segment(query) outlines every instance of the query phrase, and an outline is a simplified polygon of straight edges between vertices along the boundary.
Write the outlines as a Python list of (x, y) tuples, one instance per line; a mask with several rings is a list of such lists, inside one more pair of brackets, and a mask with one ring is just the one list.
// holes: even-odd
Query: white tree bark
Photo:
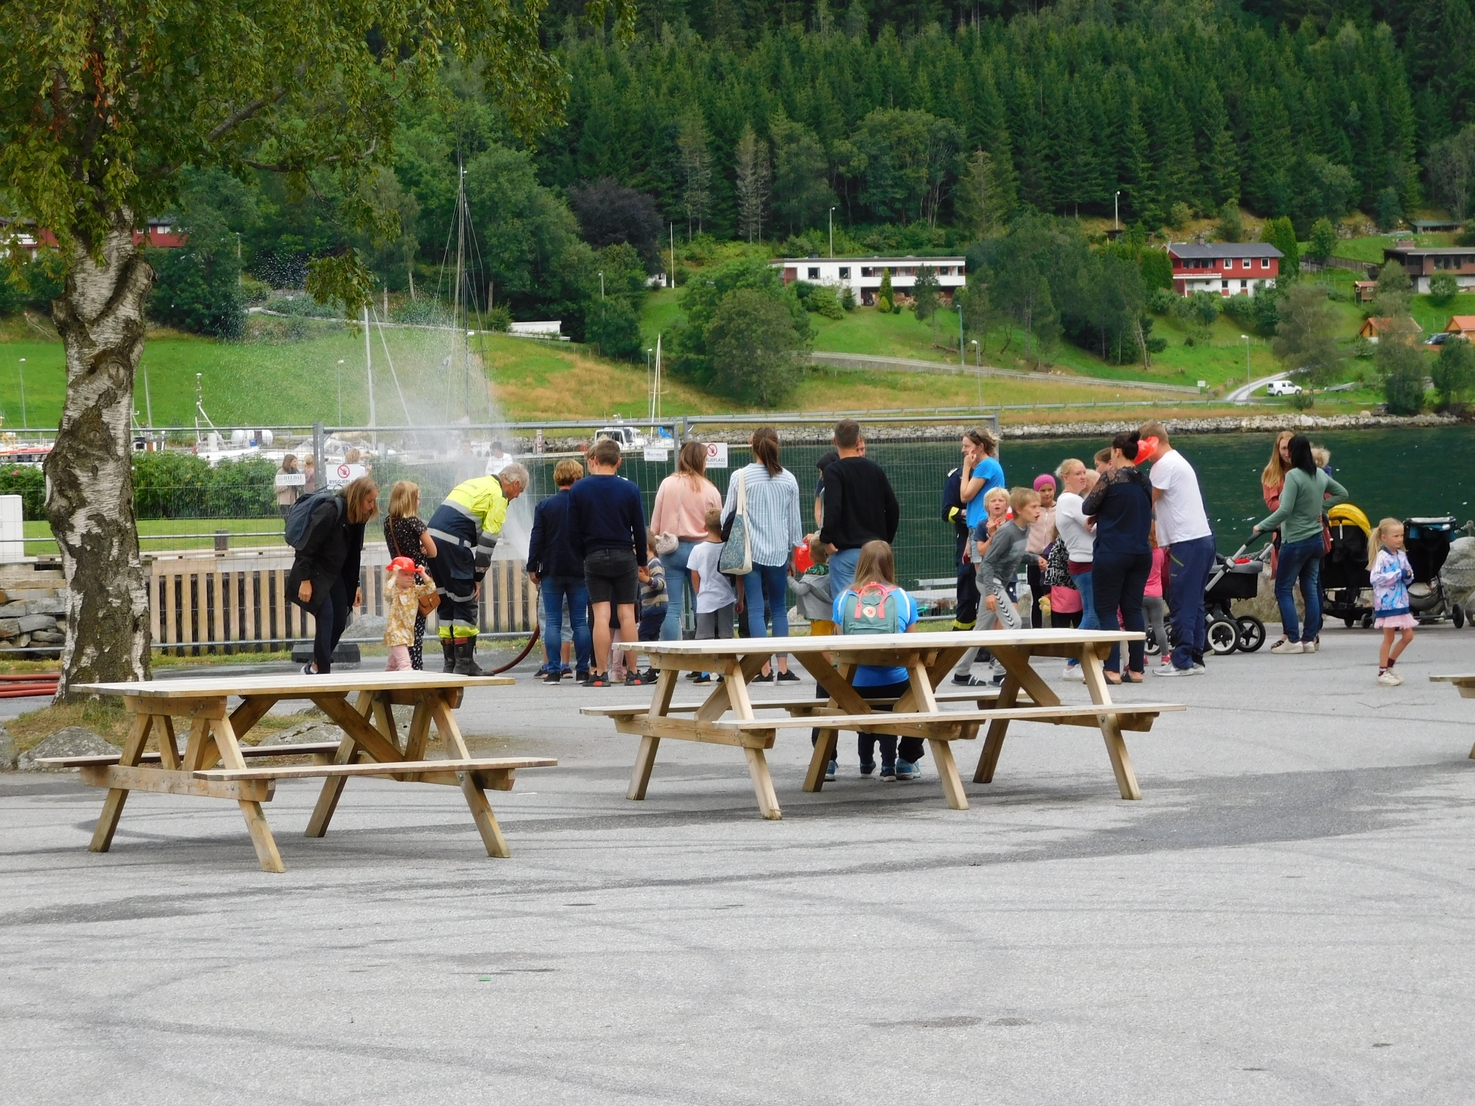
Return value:
[(67, 629), (57, 701), (75, 698), (75, 684), (101, 680), (135, 680), (148, 678), (150, 638), (148, 598), (135, 521), (131, 461), (131, 423), (135, 372), (144, 346), (143, 306), (155, 274), (133, 243), (131, 214), (126, 213), (101, 246), (101, 261), (95, 261), (85, 245), (79, 243), (63, 295), (53, 302), (53, 318), (65, 345), (68, 386), (57, 440), (45, 463), (48, 520), (61, 551), (67, 587)]

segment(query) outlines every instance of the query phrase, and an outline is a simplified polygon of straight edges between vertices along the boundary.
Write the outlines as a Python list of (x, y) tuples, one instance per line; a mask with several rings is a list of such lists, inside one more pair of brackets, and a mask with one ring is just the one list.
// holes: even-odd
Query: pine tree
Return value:
[(1337, 237), (1335, 228), (1327, 218), (1323, 217), (1315, 222), (1311, 229), (1308, 245), (1307, 256), (1323, 264), (1327, 261), (1336, 245)]
[(694, 222), (699, 233), (702, 228), (702, 222), (711, 202), (711, 158), (708, 150), (705, 124), (699, 111), (691, 111), (682, 119), (677, 145), (683, 184), (682, 201), (688, 224), (688, 240), (692, 238), (692, 227)]
[(1283, 255), (1279, 265), (1280, 279), (1287, 282), (1294, 281), (1299, 275), (1300, 270), (1298, 241), (1292, 222), (1287, 215), (1266, 221), (1261, 235), (1263, 240), (1276, 247)]
[(770, 191), (771, 173), (767, 143), (758, 139), (751, 125), (746, 125), (740, 138), (735, 153), (736, 189), (738, 209), (739, 231), (751, 243), (756, 239), (761, 240), (764, 214)]
[(883, 313), (889, 313), (893, 310), (894, 296), (890, 268), (884, 268), (883, 274), (877, 297), (876, 305), (878, 310)]
[(959, 177), (954, 196), (955, 223), (968, 240), (981, 240), (1000, 230), (1008, 214), (1010, 206), (998, 161), (988, 152), (978, 148), (967, 160)]

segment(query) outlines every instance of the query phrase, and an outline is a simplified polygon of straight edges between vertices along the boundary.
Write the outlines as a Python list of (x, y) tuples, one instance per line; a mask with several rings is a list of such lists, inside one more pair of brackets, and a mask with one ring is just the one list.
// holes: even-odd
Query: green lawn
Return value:
[(1453, 245), (1453, 235), (1448, 233), (1438, 233), (1406, 236), (1396, 239), (1390, 236), (1373, 236), (1340, 240), (1333, 250), (1333, 256), (1380, 264), (1383, 260), (1383, 249), (1399, 246), (1442, 247)]

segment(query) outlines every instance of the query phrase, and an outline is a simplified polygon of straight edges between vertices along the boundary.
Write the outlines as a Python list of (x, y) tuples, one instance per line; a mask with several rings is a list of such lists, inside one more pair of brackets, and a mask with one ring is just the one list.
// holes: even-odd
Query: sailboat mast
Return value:
[(457, 211), (457, 249), (453, 322), (458, 328), (457, 341), (462, 347), (464, 401), (468, 425), (472, 420), (470, 380), (469, 346), (466, 340), (465, 332), (469, 317), (469, 311), (464, 302), (465, 227), (466, 205), (464, 190), (464, 165), (459, 167)]

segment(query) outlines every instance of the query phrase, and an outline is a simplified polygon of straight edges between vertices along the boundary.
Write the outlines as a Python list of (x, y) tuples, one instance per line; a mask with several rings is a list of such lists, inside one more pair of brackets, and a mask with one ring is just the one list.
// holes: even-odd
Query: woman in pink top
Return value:
[(688, 441), (679, 450), (676, 472), (662, 481), (656, 494), (650, 528), (656, 535), (671, 534), (677, 539), (676, 550), (660, 555), (667, 582), (669, 605), (660, 633), (660, 640), (678, 640), (690, 579), (687, 567), (688, 557), (697, 544), (707, 539), (706, 516), (708, 509), (722, 509), (722, 499), (718, 489), (704, 476), (707, 452), (703, 443)]
[(1149, 542), (1152, 548), (1152, 567), (1144, 589), (1143, 610), (1158, 646), (1162, 665), (1171, 662), (1165, 618), (1167, 609), (1164, 597), (1164, 581), (1167, 575), (1166, 568), (1167, 552), (1157, 544), (1155, 524), (1149, 528)]

